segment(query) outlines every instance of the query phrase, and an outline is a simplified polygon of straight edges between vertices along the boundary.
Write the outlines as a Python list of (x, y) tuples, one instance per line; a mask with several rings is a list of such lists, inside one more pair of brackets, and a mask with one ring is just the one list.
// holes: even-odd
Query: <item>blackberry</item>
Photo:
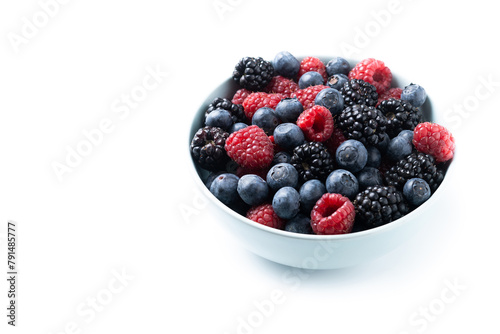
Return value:
[(383, 113), (372, 106), (362, 105), (358, 105), (347, 106), (339, 115), (336, 124), (343, 132), (346, 139), (354, 139), (359, 141), (366, 146), (371, 145), (376, 146), (384, 140), (387, 121)]
[(365, 190), (357, 194), (353, 203), (355, 208), (356, 216), (355, 215), (356, 222), (369, 228), (376, 227), (383, 225), (400, 218), (409, 212), (409, 207), (403, 196), (403, 194), (395, 188), (391, 186), (384, 186), (376, 185), (369, 187)]
[(274, 69), (271, 63), (261, 58), (247, 57), (243, 57), (237, 64), (233, 72), (233, 80), (238, 83), (242, 87), (252, 91), (262, 91), (270, 82), (274, 75)]
[(375, 106), (378, 101), (378, 94), (374, 86), (362, 80), (358, 79), (352, 79), (352, 80), (345, 82), (340, 91), (344, 99), (344, 105), (349, 106), (357, 104), (362, 104), (370, 106)]
[(229, 134), (220, 128), (207, 126), (199, 129), (195, 134), (192, 140), (190, 147), (191, 154), (194, 160), (204, 169), (215, 171), (224, 167), (224, 166), (229, 159), (224, 148), (226, 140), (229, 136)]
[(402, 130), (413, 130), (419, 123), (423, 122), (423, 115), (420, 109), (416, 108), (408, 102), (397, 99), (391, 98), (381, 102), (377, 108), (384, 114), (387, 120), (387, 127), (386, 131), (389, 135), (392, 138), (398, 135)]
[(429, 185), (432, 192), (436, 190), (444, 178), (444, 172), (438, 168), (435, 163), (435, 159), (430, 155), (420, 152), (414, 152), (399, 161), (393, 166), (385, 172), (385, 178), (386, 182), (389, 186), (393, 186), (402, 192), (402, 190), (407, 180), (414, 178), (420, 178), (426, 181)]
[(298, 146), (293, 150), (293, 154), (291, 159), (291, 163), (299, 173), (299, 178), (302, 183), (312, 179), (318, 179), (324, 182), (329, 174), (334, 170), (334, 159), (323, 144), (319, 142), (308, 142), (299, 146)]
[(225, 98), (217, 97), (212, 102), (208, 107), (205, 113), (205, 117), (213, 111), (217, 109), (223, 109), (228, 111), (231, 115), (234, 123), (242, 122), (245, 123), (246, 119), (243, 106), (239, 104), (233, 104), (230, 100)]

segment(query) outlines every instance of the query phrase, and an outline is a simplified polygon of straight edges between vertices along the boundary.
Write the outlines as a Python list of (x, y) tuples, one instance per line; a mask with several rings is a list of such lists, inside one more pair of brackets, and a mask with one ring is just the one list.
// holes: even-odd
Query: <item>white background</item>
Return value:
[[(256, 313), (255, 303), (269, 299), (273, 290), (283, 294), (282, 300), (257, 328), (239, 328), (239, 333), (409, 333), (498, 332), (499, 290), (497, 191), (496, 153), (500, 83), (497, 12), (487, 0), (459, 3), (401, 0), (396, 12), (385, 18), (384, 27), (375, 21), (375, 14), (392, 8), (389, 1), (312, 1), (300, 2), (254, 0), (190, 1), (69, 1), (16, 50), (9, 38), (22, 34), (23, 26), (41, 11), (40, 3), (34, 0), (1, 2), (0, 9), (0, 215), (1, 269), (5, 272), (5, 233), (8, 218), (19, 222), (19, 324), (12, 333), (237, 333), (240, 321)], [(231, 75), (234, 65), (242, 56), (260, 56), (269, 59), (283, 49), (298, 55), (324, 55), (382, 59), (393, 70), (424, 86), (455, 134), (460, 152), (452, 184), (444, 197), (433, 228), (422, 233), (392, 253), (369, 264), (342, 270), (305, 273), (298, 286), (282, 279), (291, 269), (259, 258), (243, 249), (211, 216), (209, 205), (186, 218), (179, 209), (199, 207), (199, 198), (186, 168), (187, 132), (195, 110), (213, 88)], [(115, 128), (60, 182), (51, 164), (65, 162), (68, 147), (75, 148), (84, 138), (83, 132), (97, 128), (103, 119), (111, 119)], [(113, 112), (113, 104), (143, 82), (148, 67), (170, 73), (124, 120)], [(428, 305), (437, 306), (448, 281), (463, 287), (434, 320), (415, 325), (409, 319)], [(6, 332), (7, 281), (0, 283), (1, 333)], [(98, 296), (106, 304), (92, 317), (86, 302)], [(112, 277), (124, 269), (130, 280), (123, 287)], [(356, 48), (351, 56), (340, 46), (349, 44)], [(359, 32), (368, 29), (371, 36), (363, 42)], [(497, 82), (487, 91), (481, 79)], [(227, 4), (219, 13), (213, 5), (218, 3)]]

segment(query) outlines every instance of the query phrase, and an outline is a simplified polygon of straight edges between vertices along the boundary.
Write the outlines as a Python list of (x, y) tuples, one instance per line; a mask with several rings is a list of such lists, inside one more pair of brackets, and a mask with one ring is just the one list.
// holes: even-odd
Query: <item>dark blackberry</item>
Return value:
[(419, 123), (423, 122), (423, 115), (420, 109), (414, 107), (408, 102), (392, 98), (381, 102), (377, 108), (384, 114), (387, 120), (387, 127), (386, 131), (389, 135), (392, 138), (398, 135), (403, 130), (413, 130)]
[(354, 205), (356, 214), (355, 219), (355, 225), (359, 224), (369, 228), (376, 227), (383, 225), (400, 218), (409, 212), (409, 207), (403, 196), (403, 194), (395, 188), (391, 186), (390, 187), (377, 185), (368, 187), (367, 189), (357, 194), (353, 203)]
[(230, 100), (225, 98), (217, 97), (212, 102), (208, 107), (205, 113), (205, 117), (213, 111), (217, 109), (223, 109), (228, 111), (231, 115), (234, 123), (242, 122), (246, 124), (246, 118), (243, 106), (239, 104), (233, 104)]
[(354, 139), (359, 141), (366, 145), (376, 146), (384, 139), (387, 121), (384, 115), (374, 107), (365, 105), (353, 105), (345, 108), (338, 117), (336, 124), (342, 131), (346, 139)]
[(222, 169), (229, 159), (224, 148), (226, 140), (229, 136), (229, 134), (220, 128), (207, 126), (199, 129), (195, 134), (191, 143), (190, 148), (191, 154), (196, 163), (198, 163), (202, 168), (214, 171)]
[(261, 58), (247, 57), (243, 57), (237, 64), (233, 72), (233, 80), (237, 82), (242, 87), (252, 91), (262, 91), (269, 83), (274, 75), (274, 69), (271, 63)]
[(402, 192), (402, 190), (406, 181), (412, 178), (421, 178), (427, 182), (433, 192), (438, 188), (444, 177), (443, 171), (438, 168), (435, 163), (435, 159), (431, 156), (427, 154), (419, 152), (414, 152), (399, 161), (387, 171), (385, 173), (385, 178), (386, 182), (389, 186), (393, 186)]
[(312, 179), (318, 179), (322, 181), (325, 181), (327, 177), (334, 169), (334, 160), (324, 145), (319, 142), (308, 142), (299, 146), (298, 146), (293, 150), (293, 154), (291, 159), (291, 163), (299, 173), (299, 178), (302, 183)]
[(358, 79), (352, 79), (352, 80), (345, 82), (340, 91), (344, 99), (344, 105), (349, 106), (357, 104), (363, 104), (369, 106), (375, 106), (378, 101), (378, 94), (374, 86), (362, 80)]

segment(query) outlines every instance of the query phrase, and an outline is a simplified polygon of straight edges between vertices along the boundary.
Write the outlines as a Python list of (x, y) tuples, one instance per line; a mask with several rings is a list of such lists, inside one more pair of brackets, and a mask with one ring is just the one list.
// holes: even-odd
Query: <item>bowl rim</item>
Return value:
[[(189, 150), (186, 150), (188, 158), (191, 174), (193, 175), (195, 184), (200, 188), (204, 195), (214, 203), (218, 208), (223, 210), (233, 218), (246, 224), (254, 228), (260, 229), (264, 232), (288, 238), (306, 240), (319, 242), (324, 241), (336, 241), (362, 238), (392, 230), (399, 227), (407, 221), (417, 217), (422, 212), (432, 205), (441, 195), (450, 182), (450, 172), (453, 172), (456, 158), (456, 149), (455, 147), (454, 156), (450, 161), (443, 179), (440, 185), (428, 200), (406, 215), (389, 223), (366, 230), (342, 234), (328, 235), (306, 234), (291, 232), (270, 227), (257, 223), (234, 211), (217, 199), (209, 190), (204, 183), (197, 170)], [(193, 125), (202, 108), (211, 94), (222, 87), (231, 83), (232, 79), (228, 78), (217, 86), (204, 98), (197, 105), (198, 107), (194, 113), (192, 120), (188, 125), (189, 129), (188, 134), (188, 143), (191, 144), (193, 133)], [(435, 112), (432, 107), (429, 97), (426, 97), (430, 104), (431, 114), (435, 117)], [(316, 56), (325, 63), (325, 59), (331, 59), (334, 57)], [(360, 61), (345, 58), (351, 64), (356, 64)], [(398, 75), (393, 73), (393, 78), (400, 79)], [(295, 57), (300, 60), (306, 57)]]

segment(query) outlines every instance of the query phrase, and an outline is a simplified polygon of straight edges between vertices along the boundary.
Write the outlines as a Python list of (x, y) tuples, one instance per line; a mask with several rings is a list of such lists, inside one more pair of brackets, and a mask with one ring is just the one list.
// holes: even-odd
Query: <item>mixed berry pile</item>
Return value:
[(190, 146), (193, 159), (201, 168), (212, 171), (204, 183), (215, 197), (233, 210), (260, 224), (296, 233), (315, 234), (342, 234), (360, 231), (384, 225), (407, 214), (425, 202), (438, 188), (453, 157), (455, 147), (454, 138), (444, 126), (425, 121), (421, 108), (427, 97), (423, 87), (412, 83), (403, 88), (392, 87), (392, 72), (382, 61), (371, 58), (363, 60), (353, 67), (344, 58), (336, 57), (325, 63), (314, 57), (306, 57), (300, 61), (287, 51), (276, 54), (272, 62), (260, 58), (244, 57), (236, 64), (231, 78), (241, 87), (231, 96), (218, 97), (207, 107), (203, 127), (196, 132)]

